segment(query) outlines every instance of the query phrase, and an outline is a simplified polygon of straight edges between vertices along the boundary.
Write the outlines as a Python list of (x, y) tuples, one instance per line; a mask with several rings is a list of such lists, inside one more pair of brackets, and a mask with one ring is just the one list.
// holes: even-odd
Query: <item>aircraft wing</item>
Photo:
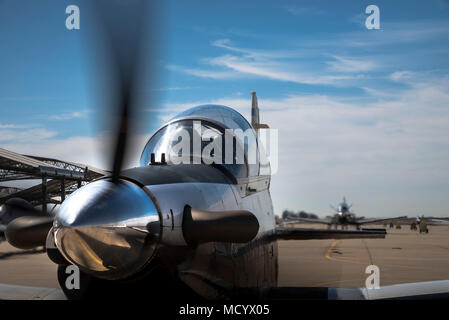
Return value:
[(293, 224), (297, 224), (303, 222), (310, 223), (314, 223), (330, 225), (331, 223), (331, 221), (330, 220), (320, 219), (306, 218), (302, 218), (298, 217), (281, 223), (283, 225)]
[[(382, 286), (378, 289), (354, 288), (309, 287), (288, 287), (252, 288), (242, 289), (242, 292), (236, 293), (242, 297), (258, 298), (264, 300), (299, 300), (304, 299), (308, 300), (312, 299), (317, 300), (414, 300), (449, 299), (449, 280), (441, 280), (439, 281), (433, 281)], [(0, 299), (5, 300), (63, 300), (67, 299), (61, 289), (52, 288), (30, 287), (0, 284)]]
[(403, 219), (407, 218), (407, 216), (402, 216), (398, 217), (386, 218), (381, 218), (363, 219), (357, 220), (356, 224), (363, 225), (361, 224), (375, 223), (382, 222), (391, 221), (391, 222), (396, 220)]
[(449, 224), (449, 221), (447, 220), (432, 218), (428, 219), (427, 219), (430, 223), (435, 224)]
[(440, 280), (438, 281), (433, 281), (413, 283), (409, 283), (381, 286), (377, 289), (357, 288), (342, 288), (320, 287), (282, 287), (258, 288), (251, 289), (244, 293), (251, 297), (257, 296), (258, 298), (266, 300), (299, 300), (303, 299), (310, 300), (310, 299), (317, 300), (424, 300), (449, 299), (449, 280)]
[(385, 238), (386, 233), (386, 229), (374, 229), (352, 230), (344, 230), (322, 229), (296, 228), (288, 228), (278, 227), (275, 231), (276, 239), (281, 240), (301, 240), (324, 239), (350, 239), (373, 238)]

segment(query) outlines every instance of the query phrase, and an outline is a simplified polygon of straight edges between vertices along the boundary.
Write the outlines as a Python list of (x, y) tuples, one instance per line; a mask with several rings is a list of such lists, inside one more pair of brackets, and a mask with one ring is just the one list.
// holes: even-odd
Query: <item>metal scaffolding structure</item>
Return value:
[(34, 205), (42, 205), (45, 212), (49, 203), (57, 204), (63, 202), (65, 197), (83, 185), (93, 180), (108, 174), (107, 172), (90, 166), (56, 159), (25, 155), (20, 154), (0, 148), (0, 183), (22, 180), (33, 180), (40, 179), (41, 183), (25, 189), (21, 190), (15, 187), (10, 188), (2, 187), (3, 191), (0, 196), (0, 205), (9, 199), (17, 197), (28, 201)]

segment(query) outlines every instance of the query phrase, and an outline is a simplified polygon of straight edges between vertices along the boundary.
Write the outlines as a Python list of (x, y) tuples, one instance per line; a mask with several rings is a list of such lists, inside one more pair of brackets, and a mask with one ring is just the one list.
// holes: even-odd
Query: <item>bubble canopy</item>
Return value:
[(150, 163), (152, 153), (154, 153), (156, 161), (160, 161), (162, 153), (165, 153), (168, 164), (190, 163), (197, 164), (208, 164), (218, 165), (226, 169), (237, 178), (244, 178), (250, 176), (257, 176), (259, 172), (259, 154), (257, 146), (258, 143), (256, 133), (248, 122), (241, 114), (229, 107), (218, 105), (202, 105), (187, 110), (175, 116), (151, 137), (145, 147), (139, 165), (144, 166)]
[(231, 108), (225, 106), (219, 105), (201, 105), (187, 110), (179, 114), (170, 120), (170, 122), (177, 119), (186, 118), (193, 118), (198, 119), (202, 118), (211, 119), (216, 121), (222, 124), (225, 128), (230, 129), (252, 130), (251, 126), (245, 118), (238, 112)]

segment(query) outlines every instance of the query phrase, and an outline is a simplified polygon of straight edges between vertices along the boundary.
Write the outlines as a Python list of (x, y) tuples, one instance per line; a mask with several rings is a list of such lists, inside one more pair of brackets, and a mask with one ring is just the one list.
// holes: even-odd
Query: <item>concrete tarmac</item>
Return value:
[(57, 265), (50, 261), (46, 253), (41, 250), (20, 250), (10, 246), (6, 241), (0, 242), (0, 284), (16, 285), (36, 287), (55, 288), (59, 288), (56, 272), (57, 272)]
[[(324, 287), (355, 288), (365, 287), (365, 282), (369, 274), (365, 273), (367, 265), (375, 265), (379, 267), (380, 273), (380, 286), (404, 283), (443, 280), (449, 279), (449, 226), (428, 226), (430, 234), (420, 234), (416, 231), (411, 231), (409, 225), (405, 225), (400, 229), (387, 229), (388, 234), (385, 239), (316, 240), (300, 241), (279, 241), (279, 286)], [(320, 227), (309, 225), (296, 225), (296, 227)], [(384, 226), (369, 226), (373, 228), (384, 228)]]
[[(380, 286), (403, 283), (428, 281), (449, 279), (449, 226), (429, 226), (429, 234), (420, 234), (415, 231), (411, 231), (409, 226), (405, 225), (400, 230), (387, 228), (388, 234), (385, 239), (314, 240), (296, 241), (279, 241), (279, 286), (322, 287), (329, 287), (356, 288), (365, 287), (365, 281), (368, 275), (364, 271), (368, 265), (374, 264), (380, 268)], [(59, 288), (56, 275), (57, 266), (50, 261), (45, 253), (32, 251), (25, 252), (15, 249), (5, 242), (0, 243), (0, 284), (17, 285), (34, 287)], [(322, 225), (312, 225), (308, 224), (294, 226), (308, 228), (313, 227), (322, 228)], [(369, 226), (373, 228), (383, 228), (383, 226)]]

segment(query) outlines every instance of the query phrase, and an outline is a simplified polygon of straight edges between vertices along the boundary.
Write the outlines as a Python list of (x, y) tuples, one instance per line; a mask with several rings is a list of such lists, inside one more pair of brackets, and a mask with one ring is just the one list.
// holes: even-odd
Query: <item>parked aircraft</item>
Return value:
[(352, 204), (348, 205), (344, 196), (343, 201), (338, 205), (338, 209), (330, 205), (336, 212), (331, 218), (321, 219), (316, 219), (296, 217), (283, 222), (282, 225), (289, 224), (296, 224), (302, 222), (313, 223), (326, 224), (331, 229), (333, 224), (337, 229), (339, 225), (343, 229), (347, 229), (351, 225), (355, 226), (357, 230), (360, 230), (361, 226), (365, 224), (371, 224), (381, 222), (393, 221), (399, 219), (406, 218), (406, 216), (395, 217), (391, 218), (376, 218), (366, 219), (362, 217), (357, 217), (354, 213), (350, 211)]

